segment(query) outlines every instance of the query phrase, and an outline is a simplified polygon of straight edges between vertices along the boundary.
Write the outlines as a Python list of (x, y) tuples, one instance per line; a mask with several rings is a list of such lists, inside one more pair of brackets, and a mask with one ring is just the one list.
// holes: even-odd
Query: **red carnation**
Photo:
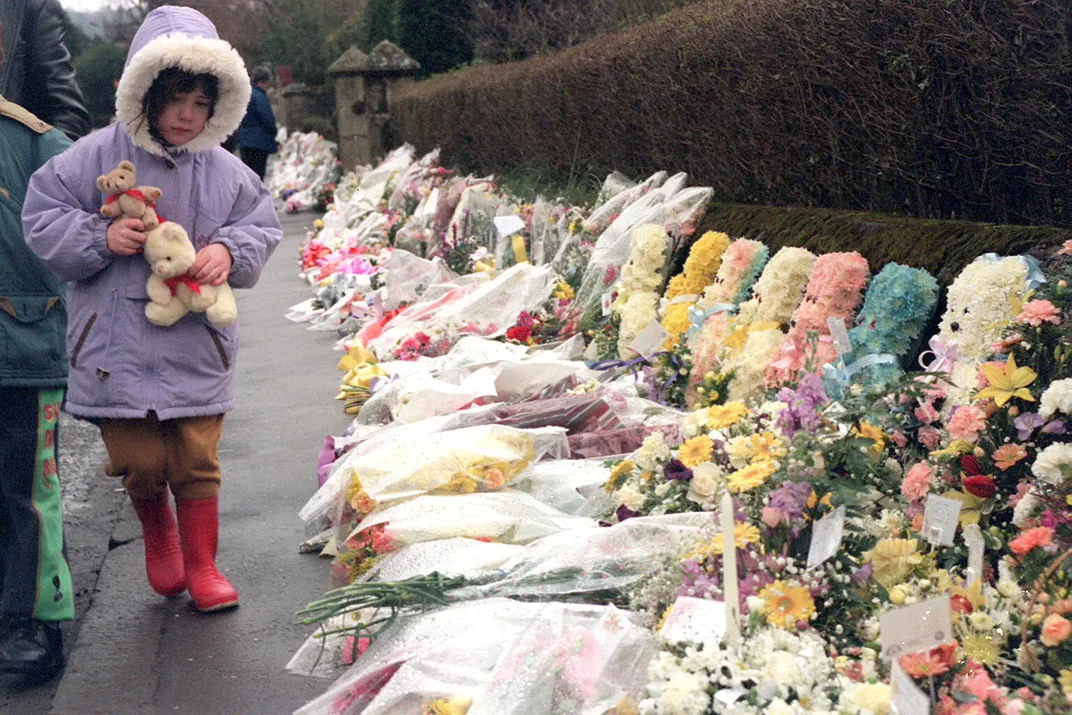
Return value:
[(983, 474), (983, 471), (975, 457), (970, 455), (961, 456), (961, 468), (964, 473), (969, 476), (979, 475)]
[(532, 328), (527, 326), (514, 326), (507, 331), (506, 336), (508, 339), (524, 343), (528, 341), (532, 333)]
[(992, 497), (997, 491), (996, 485), (994, 481), (991, 477), (983, 475), (976, 475), (972, 476), (967, 476), (962, 480), (962, 484), (965, 491), (972, 495), (982, 499), (986, 499)]

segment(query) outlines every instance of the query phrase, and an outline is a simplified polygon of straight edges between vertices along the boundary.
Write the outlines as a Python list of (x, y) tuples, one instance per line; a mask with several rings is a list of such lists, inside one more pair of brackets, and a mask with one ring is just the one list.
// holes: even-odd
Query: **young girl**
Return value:
[[(109, 455), (108, 474), (122, 478), (143, 527), (147, 575), (153, 590), (170, 597), (188, 589), (197, 610), (212, 611), (238, 606), (238, 593), (215, 566), (218, 529), (218, 494), (221, 476), (217, 450), (225, 413), (234, 407), (234, 368), (238, 337), (237, 324), (221, 330), (210, 325), (202, 313), (191, 313), (171, 327), (157, 327), (146, 319), (148, 264), (140, 254), (145, 238), (142, 221), (127, 217), (110, 222), (98, 212), (105, 198), (94, 181), (128, 159), (137, 167), (137, 184), (160, 187), (164, 194), (155, 207), (162, 218), (183, 225), (199, 252), (188, 276), (203, 284), (252, 287), (282, 234), (270, 196), (257, 176), (219, 145), (238, 127), (247, 107), (251, 87), (243, 61), (203, 15), (190, 8), (167, 6), (151, 11), (136, 34), (116, 93), (117, 123), (83, 139), (39, 170), (32, 179), (22, 216), (27, 242), (61, 280), (69, 281), (67, 342), (70, 373), (66, 411), (98, 423)], [(177, 524), (168, 500), (168, 489), (176, 496)]]

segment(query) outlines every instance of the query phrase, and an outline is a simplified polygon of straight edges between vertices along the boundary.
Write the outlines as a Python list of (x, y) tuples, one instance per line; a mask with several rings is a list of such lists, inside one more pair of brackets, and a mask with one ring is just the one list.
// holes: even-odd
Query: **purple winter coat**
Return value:
[[(71, 149), (52, 159), (32, 177), (22, 216), (27, 243), (59, 278), (69, 282), (67, 344), (70, 369), (67, 411), (84, 418), (139, 418), (154, 410), (160, 419), (219, 414), (234, 407), (234, 371), (239, 325), (220, 329), (210, 326), (203, 313), (190, 313), (170, 328), (152, 325), (144, 314), (149, 265), (141, 255), (122, 257), (109, 252), (104, 238), (109, 222), (97, 213), (106, 197), (96, 188), (96, 179), (126, 159), (136, 164), (138, 185), (158, 186), (164, 192), (156, 207), (160, 216), (183, 225), (198, 248), (216, 242), (226, 245), (233, 259), (229, 282), (235, 288), (251, 288), (283, 235), (270, 196), (254, 172), (218, 145), (238, 127), (249, 100), (250, 83), (240, 56), (216, 35), (211, 21), (190, 8), (166, 7), (151, 11), (136, 35), (117, 92), (117, 122), (78, 141)], [(210, 72), (220, 79), (220, 97), (204, 131), (185, 146), (170, 152), (153, 138), (140, 117), (143, 97), (159, 70), (178, 65), (195, 73)]]

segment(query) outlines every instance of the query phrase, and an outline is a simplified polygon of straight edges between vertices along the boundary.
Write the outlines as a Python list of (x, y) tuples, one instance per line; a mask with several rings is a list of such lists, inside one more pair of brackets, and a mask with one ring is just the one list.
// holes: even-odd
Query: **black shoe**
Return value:
[(23, 675), (38, 678), (48, 678), (56, 674), (63, 665), (62, 635), (58, 624), (24, 618), (11, 620), (7, 637), (0, 646), (0, 673)]

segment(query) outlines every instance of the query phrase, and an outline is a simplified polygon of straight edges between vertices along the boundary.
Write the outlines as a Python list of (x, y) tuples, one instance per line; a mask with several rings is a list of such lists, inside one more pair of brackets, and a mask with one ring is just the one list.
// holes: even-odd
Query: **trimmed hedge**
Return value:
[(1060, 0), (709, 0), (672, 12), (651, 23), (597, 39), (551, 57), (472, 68), (419, 83), (399, 93), (394, 116), (396, 135), (424, 150), (440, 146), (447, 161), (484, 172), (535, 162), (561, 172), (579, 168), (600, 174), (616, 169), (638, 177), (660, 169), (688, 171), (693, 184), (714, 186), (719, 202), (828, 207), (1002, 223), (1072, 226), (1072, 50), (1072, 2)]
[(947, 286), (963, 267), (982, 254), (992, 252), (1007, 255), (1029, 253), (1044, 258), (1065, 241), (1072, 239), (1072, 230), (1058, 228), (987, 224), (962, 221), (916, 219), (879, 214), (820, 209), (787, 208), (725, 204), (714, 204), (709, 207), (696, 235), (708, 230), (724, 231), (734, 237), (747, 237), (762, 241), (769, 246), (772, 255), (783, 246), (800, 246), (819, 254), (838, 251), (858, 251), (866, 257), (874, 273), (887, 263), (894, 262), (926, 270)]

